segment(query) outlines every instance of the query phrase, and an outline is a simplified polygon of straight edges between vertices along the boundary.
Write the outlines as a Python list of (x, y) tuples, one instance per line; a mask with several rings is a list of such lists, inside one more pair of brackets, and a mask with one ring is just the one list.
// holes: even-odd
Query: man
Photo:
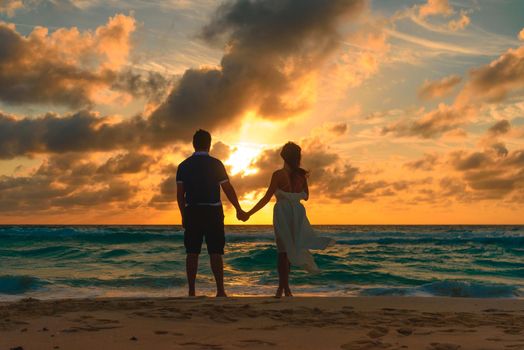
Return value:
[(184, 236), (184, 243), (186, 250), (186, 270), (188, 282), (188, 296), (195, 296), (195, 283), (198, 266), (198, 261), (204, 236), (212, 270), (215, 278), (217, 290), (216, 297), (226, 297), (223, 281), (223, 263), (222, 256), (224, 252), (225, 240), (223, 207), (220, 198), (220, 186), (235, 209), (237, 213), (237, 217), (241, 220), (247, 220), (247, 215), (240, 207), (236, 193), (230, 182), (224, 166), (220, 160), (209, 156), (209, 152), (211, 144), (211, 136), (208, 131), (198, 130), (193, 137), (193, 144), (195, 151), (192, 156), (183, 161), (178, 167), (176, 178), (177, 184), (177, 200), (182, 219), (182, 224), (185, 229)]

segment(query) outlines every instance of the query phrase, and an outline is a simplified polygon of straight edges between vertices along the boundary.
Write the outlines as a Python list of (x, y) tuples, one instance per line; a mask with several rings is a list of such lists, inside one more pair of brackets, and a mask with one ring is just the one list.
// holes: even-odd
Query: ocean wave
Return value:
[(518, 286), (510, 285), (482, 283), (476, 282), (456, 280), (445, 280), (425, 284), (415, 287), (379, 287), (363, 289), (359, 294), (365, 296), (421, 296), (426, 295), (430, 296), (447, 297), (480, 298), (511, 298), (524, 296)]
[(267, 269), (271, 269), (275, 267), (275, 263), (277, 255), (276, 247), (268, 246), (270, 247), (264, 246), (266, 247), (261, 247), (255, 251), (249, 253), (241, 256), (237, 256), (229, 259), (226, 262), (236, 269), (243, 271), (257, 271)]
[(0, 250), (0, 256), (10, 257), (33, 258), (43, 258), (59, 260), (78, 259), (82, 258), (89, 257), (89, 252), (83, 251), (77, 248), (66, 246), (57, 245), (59, 246), (51, 246), (28, 249), (4, 249)]
[(170, 242), (179, 242), (183, 241), (183, 236), (180, 232), (166, 233), (148, 233), (126, 232), (98, 232), (86, 233), (76, 232), (73, 234), (62, 235), (58, 234), (51, 234), (39, 232), (27, 234), (0, 233), (0, 242), (7, 244), (11, 242), (18, 242), (22, 240), (29, 242), (75, 242), (101, 244), (114, 244), (141, 243), (157, 241)]
[(462, 246), (469, 243), (473, 244), (488, 245), (496, 245), (511, 248), (516, 247), (520, 247), (524, 245), (524, 236), (512, 236), (490, 237), (441, 237), (433, 236), (435, 237), (430, 237), (386, 238), (360, 238), (338, 239), (336, 244), (347, 245), (367, 245), (371, 244), (388, 245), (423, 245), (427, 244), (453, 246), (453, 245)]
[(103, 259), (107, 259), (120, 257), (130, 255), (134, 253), (135, 252), (125, 249), (112, 249), (114, 250), (107, 251), (100, 254), (99, 257)]
[(85, 288), (96, 287), (123, 288), (158, 289), (166, 289), (185, 285), (186, 279), (181, 277), (165, 276), (145, 276), (141, 277), (120, 278), (106, 279), (92, 278), (70, 279), (58, 279), (53, 282), (73, 287), (87, 287)]
[(450, 280), (446, 281), (440, 281), (421, 286), (418, 289), (436, 296), (462, 297), (475, 298), (493, 298), (516, 297), (520, 296), (519, 288), (517, 286), (509, 285), (493, 284), (463, 281), (457, 281)]
[(308, 284), (318, 285), (330, 283), (342, 284), (348, 284), (348, 283), (360, 285), (384, 284), (392, 286), (400, 286), (404, 285), (409, 286), (414, 286), (423, 284), (429, 281), (423, 279), (408, 277), (403, 275), (376, 271), (366, 271), (360, 272), (344, 269), (335, 270), (321, 271), (320, 273), (311, 275), (303, 272), (300, 272), (298, 276), (291, 277), (294, 284)]
[(17, 275), (5, 275), (0, 277), (0, 294), (15, 295), (23, 294), (30, 291), (34, 291), (39, 289), (48, 284), (47, 282), (38, 278), (29, 276)]

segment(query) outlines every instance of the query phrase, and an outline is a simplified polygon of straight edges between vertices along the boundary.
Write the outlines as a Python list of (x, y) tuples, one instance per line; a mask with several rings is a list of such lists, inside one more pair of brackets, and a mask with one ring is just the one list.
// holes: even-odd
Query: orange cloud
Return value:
[(128, 58), (131, 48), (131, 41), (130, 43), (131, 34), (136, 30), (136, 23), (135, 18), (119, 14), (109, 19), (107, 24), (96, 29), (94, 36), (96, 50), (106, 58), (101, 66), (108, 69), (117, 70), (127, 63)]
[(426, 80), (419, 90), (418, 95), (420, 98), (427, 99), (439, 98), (444, 97), (450, 94), (457, 85), (462, 81), (461, 77), (456, 75), (452, 75), (441, 79), (437, 81), (432, 81)]
[(9, 17), (11, 17), (15, 15), (16, 10), (20, 9), (24, 7), (22, 0), (0, 0), (0, 14), (4, 13)]
[(134, 18), (119, 14), (109, 19), (107, 24), (98, 28), (93, 32), (89, 31), (81, 32), (76, 28), (60, 28), (51, 33), (45, 27), (37, 27), (25, 37), (17, 32), (15, 26), (0, 22), (0, 100), (12, 104), (29, 103), (63, 105), (75, 108), (100, 103), (113, 102), (121, 94), (137, 96), (148, 94), (157, 94), (156, 90), (166, 87), (165, 79), (158, 77), (146, 79), (127, 70), (122, 70), (127, 62), (131, 47), (130, 37), (136, 27)]
[(448, 22), (448, 26), (451, 31), (455, 31), (462, 30), (466, 27), (471, 23), (471, 20), (467, 14), (463, 11), (462, 11), (459, 18), (455, 20), (452, 20)]
[(443, 15), (448, 16), (454, 13), (453, 9), (450, 5), (448, 0), (428, 0), (426, 3), (419, 7), (419, 15), (423, 18), (430, 16), (439, 15)]
[(445, 33), (450, 31), (454, 32), (465, 28), (472, 22), (468, 15), (472, 10), (461, 10), (458, 17), (453, 18), (445, 25), (431, 23), (427, 20), (431, 17), (443, 16), (444, 17), (449, 17), (457, 13), (448, 0), (427, 0), (427, 2), (421, 5), (415, 5), (407, 9), (397, 12), (392, 18), (394, 21), (406, 18), (410, 18), (412, 21), (426, 29), (432, 31)]
[[(387, 126), (382, 129), (382, 134), (394, 134), (398, 136), (418, 136), (424, 138), (437, 137), (443, 133), (455, 130), (469, 122), (473, 121), (483, 105), (501, 102), (507, 98), (509, 94), (515, 93), (524, 89), (524, 45), (514, 49), (510, 49), (490, 63), (470, 71), (468, 80), (451, 105), (439, 104), (438, 108), (424, 114), (418, 119), (410, 119), (398, 121)], [(453, 78), (449, 81), (440, 81), (449, 84), (426, 83), (422, 92), (431, 95), (432, 90), (439, 91), (441, 86), (453, 86)]]
[(468, 101), (473, 101), (498, 102), (504, 100), (510, 93), (524, 88), (524, 53), (524, 46), (514, 49), (510, 49), (497, 59), (484, 66), (471, 70), (469, 80), (465, 87), (457, 98), (457, 101), (461, 103), (468, 103)]
[(458, 106), (456, 105), (449, 105), (441, 103), (438, 108), (429, 112), (423, 114), (419, 119), (413, 120), (402, 120), (386, 126), (382, 130), (383, 135), (392, 133), (398, 136), (412, 136), (426, 138), (431, 138), (439, 136), (444, 133), (449, 131), (454, 130), (463, 125), (474, 117), (478, 109), (471, 105)]

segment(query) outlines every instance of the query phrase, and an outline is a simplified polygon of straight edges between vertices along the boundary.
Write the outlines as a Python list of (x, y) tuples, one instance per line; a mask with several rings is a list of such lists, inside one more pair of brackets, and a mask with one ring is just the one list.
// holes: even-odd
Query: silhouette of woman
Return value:
[(312, 272), (317, 272), (318, 268), (309, 249), (324, 249), (335, 242), (332, 239), (318, 236), (311, 226), (301, 200), (309, 200), (309, 192), (307, 180), (307, 171), (300, 167), (301, 159), (301, 148), (295, 143), (289, 142), (284, 145), (280, 154), (284, 161), (284, 166), (273, 173), (267, 192), (260, 200), (247, 214), (251, 216), (264, 207), (271, 199), (274, 194), (276, 198), (273, 215), (273, 222), (278, 253), (278, 263), (279, 285), (275, 297), (281, 297), (283, 293), (287, 296), (293, 296), (289, 284), (289, 276), (291, 264)]

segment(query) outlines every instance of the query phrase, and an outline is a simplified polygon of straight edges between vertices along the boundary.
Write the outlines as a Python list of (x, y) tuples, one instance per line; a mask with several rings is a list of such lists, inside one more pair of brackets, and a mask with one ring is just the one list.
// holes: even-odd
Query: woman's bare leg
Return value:
[(282, 253), (278, 253), (278, 263), (279, 285), (276, 293), (276, 297), (281, 297), (284, 292), (286, 296), (292, 296), (291, 291), (289, 286), (289, 282), (290, 264), (286, 252)]

